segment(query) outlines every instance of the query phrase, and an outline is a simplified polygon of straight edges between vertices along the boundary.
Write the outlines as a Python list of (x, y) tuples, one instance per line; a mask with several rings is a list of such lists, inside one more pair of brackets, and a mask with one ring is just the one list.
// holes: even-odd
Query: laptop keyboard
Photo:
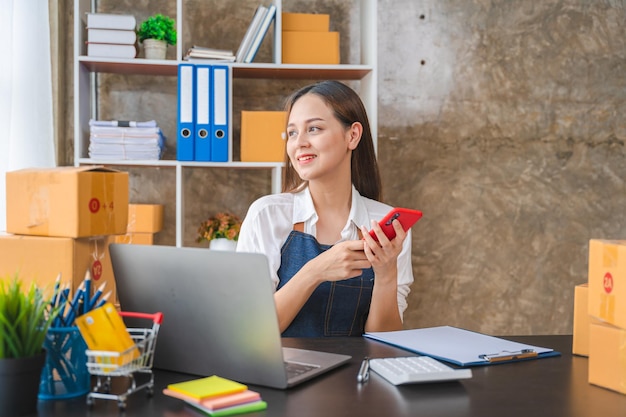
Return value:
[(296, 377), (314, 369), (318, 368), (318, 366), (299, 363), (293, 362), (284, 362), (285, 367), (287, 372), (288, 379)]

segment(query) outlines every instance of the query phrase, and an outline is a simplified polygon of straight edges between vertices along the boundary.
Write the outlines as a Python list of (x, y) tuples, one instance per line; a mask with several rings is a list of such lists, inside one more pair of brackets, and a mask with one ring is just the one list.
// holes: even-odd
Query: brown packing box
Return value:
[(282, 18), (282, 31), (294, 31), (317, 32), (328, 32), (330, 27), (330, 15), (328, 14), (290, 13), (283, 12), (281, 16)]
[(24, 235), (67, 237), (84, 237), (101, 235), (126, 234), (128, 211), (128, 173), (97, 166), (65, 167), (42, 169), (25, 169), (6, 173), (6, 222), (7, 232)]
[(589, 356), (589, 339), (590, 323), (600, 323), (600, 321), (588, 315), (588, 283), (576, 285), (575, 289), (573, 327), (573, 340), (572, 353), (581, 356)]
[(155, 204), (128, 204), (128, 223), (126, 233), (157, 233), (162, 229), (163, 223), (163, 205)]
[(286, 112), (282, 111), (241, 111), (241, 162), (280, 162), (284, 161), (285, 144)]
[(340, 63), (339, 41), (340, 39), (339, 32), (315, 32), (293, 31), (282, 31), (282, 63), (287, 64), (324, 64), (335, 65)]
[(611, 325), (599, 323), (592, 323), (590, 326), (589, 353), (589, 370), (588, 379), (589, 383), (622, 393), (626, 395), (626, 330)]
[(114, 242), (122, 244), (135, 244), (152, 245), (154, 241), (154, 234), (150, 233), (142, 233), (138, 232), (136, 233), (128, 233), (124, 235), (119, 235), (115, 236)]
[(605, 240), (591, 239), (589, 245), (589, 266), (588, 283), (589, 287), (588, 304), (588, 311), (589, 315), (610, 324), (626, 330), (626, 241), (620, 240)]
[(87, 270), (91, 270), (92, 280), (92, 294), (102, 283), (106, 283), (103, 294), (113, 290), (108, 301), (116, 302), (115, 282), (108, 247), (112, 236), (102, 236), (82, 238), (48, 237), (0, 234), (0, 277), (13, 276), (17, 271), (24, 283), (28, 286), (33, 282), (42, 287), (49, 286), (50, 290), (60, 272), (62, 283), (70, 284), (71, 293), (74, 294), (76, 290), (85, 277)]

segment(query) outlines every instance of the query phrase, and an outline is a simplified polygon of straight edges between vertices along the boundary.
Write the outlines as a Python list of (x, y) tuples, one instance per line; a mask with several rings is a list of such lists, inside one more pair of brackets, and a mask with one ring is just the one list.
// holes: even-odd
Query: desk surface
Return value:
[[(285, 346), (313, 349), (351, 355), (352, 359), (347, 365), (289, 390), (279, 390), (250, 385), (251, 389), (260, 392), (269, 407), (265, 412), (244, 414), (251, 417), (297, 416), (301, 417), (338, 416), (426, 416), (430, 417), (461, 416), (579, 417), (588, 416), (617, 417), (626, 415), (626, 396), (587, 383), (587, 359), (571, 355), (572, 336), (523, 336), (510, 339), (533, 345), (549, 347), (561, 352), (563, 356), (543, 359), (473, 368), (473, 378), (461, 381), (395, 387), (373, 372), (366, 384), (357, 384), (356, 377), (362, 357), (387, 357), (411, 355), (406, 351), (378, 342), (362, 338), (284, 339)], [(155, 396), (149, 399), (143, 391), (130, 395), (124, 416), (199, 417), (182, 402), (164, 395), (160, 392), (167, 384), (193, 378), (188, 375), (155, 370)], [(40, 401), (38, 417), (119, 416), (119, 411), (114, 401), (97, 400), (93, 408), (88, 410), (84, 396), (76, 399), (60, 401)]]

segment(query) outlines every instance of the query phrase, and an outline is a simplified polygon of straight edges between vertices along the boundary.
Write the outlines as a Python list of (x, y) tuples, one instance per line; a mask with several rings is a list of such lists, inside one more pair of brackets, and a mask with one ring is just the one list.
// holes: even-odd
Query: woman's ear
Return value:
[(348, 130), (347, 134), (349, 135), (348, 146), (350, 150), (355, 150), (358, 145), (361, 139), (363, 130), (362, 124), (359, 122), (354, 122)]

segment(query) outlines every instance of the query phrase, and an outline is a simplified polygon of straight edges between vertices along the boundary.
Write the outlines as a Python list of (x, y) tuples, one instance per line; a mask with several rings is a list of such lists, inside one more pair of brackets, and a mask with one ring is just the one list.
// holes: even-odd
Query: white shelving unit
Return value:
[[(89, 136), (89, 120), (97, 117), (97, 106), (94, 75), (100, 73), (143, 75), (177, 76), (177, 66), (182, 60), (183, 53), (182, 36), (179, 36), (176, 48), (176, 60), (121, 59), (92, 57), (86, 56), (85, 42), (86, 38), (85, 13), (94, 12), (94, 0), (75, 0), (74, 5), (74, 126), (74, 165), (108, 165), (142, 167), (170, 167), (176, 170), (176, 246), (182, 246), (183, 238), (184, 199), (183, 190), (183, 169), (191, 168), (267, 169), (271, 171), (272, 193), (281, 192), (282, 163), (252, 162), (233, 161), (229, 150), (229, 162), (222, 163), (169, 160), (148, 161), (108, 160), (93, 160), (88, 158)], [(309, 79), (315, 80), (332, 79), (347, 81), (359, 81), (359, 93), (368, 112), (375, 148), (377, 137), (377, 0), (352, 0), (360, 7), (360, 64), (318, 65), (281, 64), (281, 14), (283, 10), (283, 0), (274, 0), (277, 9), (274, 27), (273, 63), (230, 64), (231, 80), (239, 78), (280, 80)], [(176, 0), (177, 18), (177, 32), (182, 35), (184, 26), (183, 0)], [(231, 124), (229, 134), (231, 151), (233, 138)], [(232, 122), (232, 99), (229, 111)]]

